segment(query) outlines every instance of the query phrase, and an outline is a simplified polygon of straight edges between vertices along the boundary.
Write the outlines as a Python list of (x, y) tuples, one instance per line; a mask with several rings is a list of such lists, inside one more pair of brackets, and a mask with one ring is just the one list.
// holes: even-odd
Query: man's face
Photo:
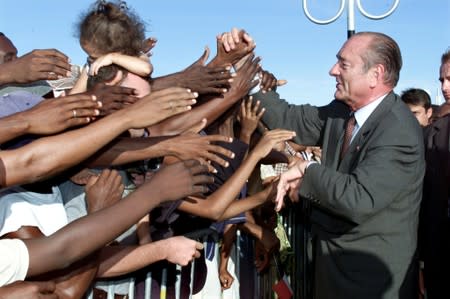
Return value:
[(365, 105), (365, 101), (367, 97), (370, 87), (370, 72), (364, 69), (364, 62), (361, 55), (366, 51), (368, 42), (368, 37), (362, 36), (358, 36), (350, 39), (345, 43), (337, 55), (338, 60), (329, 72), (330, 75), (336, 78), (336, 85), (335, 98), (344, 102), (349, 105), (352, 110), (356, 110)]
[(408, 104), (408, 106), (418, 121), (420, 125), (424, 127), (427, 126), (432, 115), (432, 108), (427, 109), (420, 105), (418, 105)]
[(448, 103), (450, 103), (450, 61), (448, 61), (440, 66), (440, 73), (439, 80), (441, 83), (441, 90), (445, 100)]
[(0, 64), (2, 64), (16, 59), (17, 57), (17, 50), (13, 44), (6, 36), (2, 35), (0, 37)]

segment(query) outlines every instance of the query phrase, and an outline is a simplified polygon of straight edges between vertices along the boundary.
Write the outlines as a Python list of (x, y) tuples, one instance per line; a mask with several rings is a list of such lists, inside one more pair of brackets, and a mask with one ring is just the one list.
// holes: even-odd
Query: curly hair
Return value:
[(125, 55), (138, 56), (142, 53), (142, 46), (145, 39), (145, 24), (136, 14), (127, 7), (124, 1), (117, 3), (102, 1), (97, 1), (89, 10), (80, 16), (80, 20), (77, 24), (77, 36), (81, 43), (87, 43), (103, 54), (114, 52), (118, 52)]

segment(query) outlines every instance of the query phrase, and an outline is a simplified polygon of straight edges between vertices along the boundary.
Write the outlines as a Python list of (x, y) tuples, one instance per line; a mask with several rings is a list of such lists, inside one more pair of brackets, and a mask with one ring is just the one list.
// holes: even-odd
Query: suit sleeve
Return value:
[(375, 214), (389, 206), (392, 202), (398, 199), (408, 197), (413, 201), (417, 196), (415, 192), (421, 187), (424, 170), (423, 143), (420, 135), (413, 129), (402, 125), (400, 121), (396, 127), (392, 129), (392, 123), (386, 122), (375, 133), (366, 149), (360, 153), (355, 155), (352, 168), (347, 174), (322, 165), (314, 164), (307, 169), (299, 191), (301, 196), (312, 201), (316, 206), (358, 224), (362, 223)]
[(319, 109), (316, 107), (308, 105), (293, 105), (280, 98), (278, 93), (272, 91), (265, 93), (260, 92), (253, 95), (254, 100), (259, 100), (261, 103), (261, 107), (266, 109), (262, 119), (263, 123), (270, 129), (274, 129), (281, 128), (296, 131), (297, 135), (295, 138), (295, 143), (306, 145), (315, 145), (320, 142), (324, 119), (320, 119), (319, 114)]

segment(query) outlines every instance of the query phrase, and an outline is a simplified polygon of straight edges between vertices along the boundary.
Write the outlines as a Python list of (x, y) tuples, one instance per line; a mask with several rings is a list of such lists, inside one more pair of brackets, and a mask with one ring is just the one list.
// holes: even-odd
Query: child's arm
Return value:
[(73, 87), (70, 91), (69, 94), (76, 94), (85, 92), (87, 90), (88, 72), (87, 74), (88, 69), (89, 68), (85, 66), (82, 70), (80, 76)]
[(254, 149), (243, 162), (234, 174), (215, 192), (209, 196), (206, 200), (198, 197), (189, 197), (189, 199), (182, 201), (179, 208), (183, 211), (191, 214), (215, 220), (224, 219), (223, 214), (228, 207), (235, 199), (239, 193), (242, 187), (259, 161), (269, 153), (276, 144), (286, 141), (295, 136), (295, 132), (284, 130), (273, 130), (266, 133)]
[(136, 233), (138, 237), (139, 245), (142, 245), (147, 244), (152, 242), (150, 232), (150, 228), (149, 224), (150, 220), (150, 216), (148, 213), (147, 215), (140, 219), (137, 225)]
[(241, 125), (241, 129), (239, 139), (245, 143), (250, 145), (251, 136), (258, 126), (258, 124), (265, 111), (265, 108), (260, 109), (260, 104), (259, 100), (253, 103), (251, 96), (247, 99), (242, 101), (241, 104), (238, 116), (238, 119)]
[(271, 184), (263, 190), (257, 193), (245, 198), (240, 200), (236, 200), (232, 201), (219, 218), (219, 222), (236, 216), (242, 213), (250, 210), (263, 204), (270, 199), (276, 195), (276, 185)]
[(89, 75), (96, 75), (101, 67), (113, 64), (119, 65), (134, 74), (145, 77), (150, 75), (152, 71), (152, 66), (148, 60), (143, 58), (126, 55), (119, 53), (115, 52), (113, 53), (109, 53), (105, 55), (98, 57), (91, 65), (89, 71)]
[(223, 289), (229, 289), (231, 286), (234, 280), (233, 276), (228, 272), (228, 262), (233, 244), (236, 238), (236, 224), (229, 224), (225, 227), (222, 245), (220, 249), (219, 275), (220, 282)]
[(187, 238), (183, 236), (176, 236), (142, 245), (127, 245), (107, 246), (102, 249), (100, 255), (100, 262), (99, 269), (96, 277), (103, 278), (115, 277), (127, 274), (140, 269), (157, 261), (166, 260), (171, 263), (185, 266), (195, 258), (201, 257), (199, 250), (203, 249), (203, 244)]

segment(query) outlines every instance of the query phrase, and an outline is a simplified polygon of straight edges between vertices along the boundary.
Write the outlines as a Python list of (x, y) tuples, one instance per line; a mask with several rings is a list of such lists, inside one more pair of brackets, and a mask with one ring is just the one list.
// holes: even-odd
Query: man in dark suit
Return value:
[(426, 171), (424, 182), (423, 200), (421, 208), (420, 229), (420, 241), (419, 245), (421, 256), (424, 262), (424, 279), (427, 296), (429, 299), (450, 297), (449, 279), (450, 255), (450, 214), (449, 209), (450, 187), (450, 115), (448, 114), (450, 106), (450, 50), (448, 50), (442, 55), (439, 76), (441, 84), (441, 90), (446, 102), (441, 106), (439, 111), (440, 117), (424, 130), (425, 139)]
[(363, 32), (354, 35), (344, 43), (337, 55), (337, 62), (329, 72), (336, 80), (335, 100), (323, 107), (315, 107), (308, 105), (290, 105), (273, 92), (255, 94), (254, 98), (267, 110), (262, 119), (271, 129), (278, 128), (290, 129), (297, 132), (297, 142), (306, 145), (319, 145), (323, 149), (322, 164), (301, 160), (280, 177), (277, 199), (277, 209), (281, 208), (285, 194), (311, 201), (310, 217), (312, 234), (313, 289), (314, 299), (337, 298), (415, 298), (417, 294), (417, 262), (415, 256), (417, 241), (418, 217), (425, 165), (422, 131), (418, 123), (407, 107), (393, 91), (398, 81), (402, 60), (399, 47), (393, 39), (381, 33)]

